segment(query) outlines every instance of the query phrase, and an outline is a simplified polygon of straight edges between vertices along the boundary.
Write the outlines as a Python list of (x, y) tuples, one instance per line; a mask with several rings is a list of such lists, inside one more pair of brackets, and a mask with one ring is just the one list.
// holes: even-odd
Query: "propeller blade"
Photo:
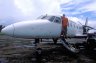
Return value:
[(96, 30), (95, 28), (89, 26), (85, 26), (85, 27), (89, 27), (88, 28)]
[(88, 16), (86, 19), (85, 26), (89, 25), (88, 24)]

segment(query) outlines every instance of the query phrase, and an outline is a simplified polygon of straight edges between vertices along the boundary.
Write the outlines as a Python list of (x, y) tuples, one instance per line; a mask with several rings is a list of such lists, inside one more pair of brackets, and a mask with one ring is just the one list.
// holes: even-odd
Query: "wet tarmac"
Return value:
[[(64, 48), (62, 45), (61, 43), (60, 45), (60, 40), (58, 40), (58, 44), (56, 45), (54, 45), (52, 40), (50, 39), (43, 39), (43, 42), (41, 42), (40, 46), (42, 49), (42, 53), (41, 55), (37, 55), (36, 52), (36, 47), (34, 47), (34, 43), (33, 45), (34, 39), (27, 39), (15, 38), (3, 35), (1, 36), (0, 37), (0, 63), (96, 63), (96, 50), (89, 51), (84, 49), (81, 49), (79, 53), (78, 54), (74, 54), (69, 52), (65, 49)], [(82, 42), (85, 40), (83, 39), (68, 39), (67, 41), (71, 43)]]

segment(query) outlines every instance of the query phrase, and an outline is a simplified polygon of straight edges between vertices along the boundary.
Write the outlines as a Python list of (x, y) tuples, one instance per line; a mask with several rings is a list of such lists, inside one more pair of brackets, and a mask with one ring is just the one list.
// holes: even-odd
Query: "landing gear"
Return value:
[(35, 41), (35, 45), (36, 44), (40, 42), (38, 37), (37, 39), (36, 37)]
[(41, 48), (37, 48), (36, 51), (36, 57), (37, 63), (41, 63), (42, 57), (42, 49)]
[(88, 50), (93, 50), (96, 46), (96, 42), (94, 38), (88, 38), (87, 41), (86, 47), (84, 47)]
[(58, 38), (53, 38), (53, 39), (54, 44), (58, 44), (57, 43)]
[(39, 38), (36, 38), (35, 41), (36, 53), (36, 57), (37, 61), (39, 61), (40, 62), (42, 58), (41, 59), (42, 55), (42, 49), (40, 47), (39, 42), (40, 42)]
[(95, 38), (96, 36), (91, 34), (88, 34), (87, 41), (87, 43), (85, 47), (87, 50), (94, 50), (95, 47), (96, 49), (96, 39)]

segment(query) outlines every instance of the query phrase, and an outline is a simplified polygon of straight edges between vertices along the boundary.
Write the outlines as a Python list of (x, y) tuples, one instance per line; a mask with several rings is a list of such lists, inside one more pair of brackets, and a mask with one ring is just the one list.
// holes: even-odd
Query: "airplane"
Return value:
[[(39, 39), (53, 39), (53, 41), (56, 45), (58, 39), (61, 38), (62, 43), (66, 49), (67, 49), (72, 52), (76, 52), (76, 49), (71, 46), (69, 46), (70, 44), (66, 42), (64, 37), (61, 37), (62, 25), (62, 20), (60, 15), (43, 15), (34, 20), (25, 21), (14, 23), (5, 27), (6, 28), (3, 28), (1, 32), (5, 34), (13, 37), (26, 38), (30, 38), (35, 39), (35, 42), (36, 44), (40, 42)], [(87, 25), (87, 19), (85, 25), (81, 25), (79, 22), (75, 22), (69, 19), (68, 19), (67, 34), (68, 37), (81, 37), (86, 36), (85, 34), (85, 32), (86, 34), (89, 29), (89, 27)]]

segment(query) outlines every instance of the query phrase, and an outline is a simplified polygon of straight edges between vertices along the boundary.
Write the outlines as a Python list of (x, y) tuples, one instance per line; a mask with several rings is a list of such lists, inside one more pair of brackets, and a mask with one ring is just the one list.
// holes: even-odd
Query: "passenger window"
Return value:
[(78, 28), (81, 29), (81, 27)]
[(74, 27), (75, 29), (75, 25), (74, 23)]
[(70, 24), (68, 21), (68, 26), (69, 28)]
[(61, 22), (59, 20), (55, 20), (56, 24), (57, 23)]
[(78, 25), (77, 28), (78, 30)]
[(70, 22), (70, 27), (72, 27), (71, 23)]
[(71, 22), (71, 27), (73, 27), (73, 24)]

